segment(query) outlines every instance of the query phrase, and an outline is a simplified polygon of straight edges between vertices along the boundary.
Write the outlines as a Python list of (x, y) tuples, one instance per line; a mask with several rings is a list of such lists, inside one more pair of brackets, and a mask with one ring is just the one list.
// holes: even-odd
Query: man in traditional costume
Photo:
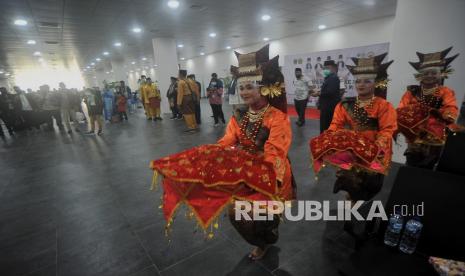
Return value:
[(187, 126), (187, 132), (197, 131), (197, 125), (195, 115), (195, 107), (198, 95), (200, 95), (197, 84), (191, 79), (187, 79), (187, 70), (179, 70), (179, 76), (177, 88), (178, 88), (177, 100), (177, 104), (180, 111), (184, 118), (185, 122)]
[(440, 52), (425, 54), (417, 52), (419, 62), (409, 62), (418, 72), (415, 76), (421, 85), (410, 85), (404, 94), (397, 109), (399, 130), (406, 138), (408, 147), (405, 153), (407, 165), (429, 169), (433, 168), (437, 162), (446, 140), (446, 128), (457, 120), (458, 110), (454, 91), (448, 87), (443, 85), (444, 80), (452, 70), (449, 65), (459, 54), (446, 58), (452, 47), (451, 47)]
[(383, 181), (383, 175), (387, 174), (390, 165), (392, 152), (392, 137), (397, 128), (396, 113), (392, 105), (379, 95), (385, 95), (387, 80), (386, 69), (393, 61), (381, 64), (387, 53), (378, 56), (367, 58), (352, 58), (355, 66), (346, 65), (356, 80), (355, 86), (358, 94), (356, 98), (346, 98), (336, 106), (333, 118), (329, 129), (319, 136), (310, 140), (310, 146), (313, 162), (313, 166), (316, 173), (323, 167), (325, 163), (334, 165), (339, 168), (333, 192), (336, 193), (342, 189), (348, 193), (347, 198), (353, 202), (360, 200), (368, 201), (380, 191)]
[(269, 60), (268, 45), (259, 51), (246, 54), (235, 53), (239, 60), (238, 79), (239, 93), (247, 106), (246, 110), (232, 117), (227, 126), (225, 135), (214, 145), (205, 145), (154, 161), (150, 164), (156, 174), (160, 173), (164, 176), (163, 185), (164, 189), (163, 206), (165, 217), (170, 225), (175, 210), (183, 201), (191, 208), (200, 225), (206, 230), (212, 224), (218, 226), (214, 222), (223, 209), (228, 208), (231, 222), (235, 228), (245, 240), (256, 247), (249, 255), (252, 260), (260, 259), (265, 253), (270, 244), (276, 243), (278, 236), (279, 216), (273, 212), (272, 220), (262, 221), (246, 220), (242, 218), (236, 221), (234, 205), (235, 199), (251, 202), (273, 200), (286, 201), (294, 198), (294, 187), (290, 164), (287, 156), (291, 143), (292, 134), (289, 120), (286, 111), (286, 99), (284, 89), (284, 78), (279, 70), (278, 57)]

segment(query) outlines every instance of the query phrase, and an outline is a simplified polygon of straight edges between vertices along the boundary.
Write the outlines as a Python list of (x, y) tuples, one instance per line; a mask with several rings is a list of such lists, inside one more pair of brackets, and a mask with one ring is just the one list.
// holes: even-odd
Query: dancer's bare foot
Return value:
[(255, 261), (260, 259), (263, 258), (267, 251), (269, 247), (267, 244), (264, 248), (265, 249), (262, 249), (259, 247), (254, 248), (251, 253), (250, 253), (248, 257), (252, 260), (254, 260)]

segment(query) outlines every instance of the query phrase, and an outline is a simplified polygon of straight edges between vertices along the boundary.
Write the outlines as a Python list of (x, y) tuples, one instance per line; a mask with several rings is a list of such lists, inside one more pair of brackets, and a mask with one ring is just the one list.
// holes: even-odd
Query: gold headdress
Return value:
[(451, 51), (452, 47), (451, 47), (439, 52), (424, 54), (416, 51), (417, 57), (418, 55), (419, 61), (417, 62), (409, 62), (411, 66), (415, 68), (419, 73), (414, 74), (415, 78), (421, 82), (422, 75), (421, 71), (428, 68), (439, 68), (441, 72), (442, 78), (447, 78), (449, 74), (453, 72), (453, 70), (450, 66), (450, 64), (459, 54), (453, 56), (446, 59), (447, 54)]
[(387, 69), (393, 62), (393, 60), (382, 64), (382, 62), (388, 53), (384, 53), (379, 55), (367, 58), (357, 58), (353, 57), (351, 58), (355, 65), (353, 66), (347, 65), (348, 70), (357, 78), (367, 78), (375, 80), (375, 95), (381, 97), (386, 98), (387, 84), (389, 80), (388, 78)]

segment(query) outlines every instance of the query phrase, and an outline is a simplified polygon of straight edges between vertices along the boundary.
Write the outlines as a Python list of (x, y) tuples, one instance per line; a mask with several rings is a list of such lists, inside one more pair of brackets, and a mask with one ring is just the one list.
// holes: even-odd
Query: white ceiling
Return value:
[[(317, 30), (318, 25), (323, 24), (329, 28), (391, 15), (395, 14), (396, 0), (179, 0), (181, 4), (177, 10), (169, 9), (164, 0), (0, 0), (0, 71), (13, 73), (19, 70), (39, 67), (38, 58), (33, 56), (34, 51), (40, 51), (46, 64), (60, 68), (66, 68), (76, 63), (82, 70), (98, 57), (102, 58), (102, 62), (123, 62), (130, 68), (156, 64), (152, 59), (153, 51), (151, 39), (155, 37), (173, 37), (185, 47), (178, 49), (180, 57), (190, 58), (196, 56), (201, 52), (210, 53), (223, 50), (228, 45), (234, 48), (258, 42), (267, 37), (274, 39)], [(12, 23), (17, 17), (28, 20), (28, 26), (17, 26)], [(266, 22), (261, 20), (262, 14), (269, 14), (273, 18)], [(130, 30), (137, 25), (143, 31), (137, 35)], [(118, 40), (124, 45), (118, 49), (112, 45)], [(27, 45), (26, 40), (36, 40), (36, 45)], [(218, 33), (214, 39), (209, 37), (210, 32)], [(111, 52), (107, 58), (101, 54), (105, 51)], [(55, 27), (43, 26), (51, 22)], [(147, 61), (142, 62), (141, 57), (147, 57)], [(136, 61), (136, 65), (131, 65), (131, 61)]]

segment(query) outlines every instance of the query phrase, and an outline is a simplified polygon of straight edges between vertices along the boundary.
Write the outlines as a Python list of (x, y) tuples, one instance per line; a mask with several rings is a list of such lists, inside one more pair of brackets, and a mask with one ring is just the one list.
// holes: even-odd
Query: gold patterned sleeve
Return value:
[(266, 116), (264, 122), (266, 127), (268, 127), (270, 131), (268, 139), (264, 146), (264, 156), (265, 160), (273, 165), (276, 175), (277, 181), (283, 182), (284, 177), (286, 170), (286, 165), (288, 153), (291, 144), (292, 138), (292, 132), (289, 119), (287, 114), (274, 110), (274, 114), (270, 114), (270, 116)]

